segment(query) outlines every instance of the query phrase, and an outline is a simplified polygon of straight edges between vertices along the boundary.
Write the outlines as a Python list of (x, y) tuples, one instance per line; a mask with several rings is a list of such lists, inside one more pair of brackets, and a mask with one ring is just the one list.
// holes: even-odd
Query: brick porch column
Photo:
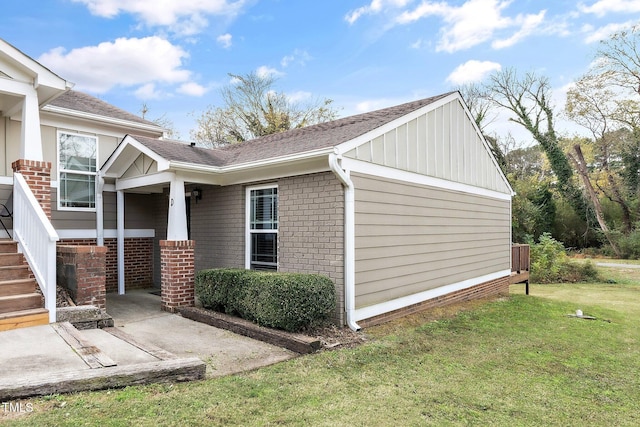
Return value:
[(195, 291), (194, 287), (195, 273), (195, 240), (160, 240), (160, 247), (161, 273), (161, 307), (163, 311), (176, 312), (178, 307), (187, 306), (193, 306), (195, 303)]
[(62, 285), (68, 288), (77, 305), (93, 305), (101, 309), (106, 309), (106, 259), (107, 247), (86, 245), (73, 246), (69, 245), (57, 245), (58, 279)]
[(32, 160), (20, 159), (12, 163), (13, 171), (21, 173), (24, 177), (26, 181), (48, 218), (51, 219), (51, 189), (50, 180), (51, 162), (38, 161)]

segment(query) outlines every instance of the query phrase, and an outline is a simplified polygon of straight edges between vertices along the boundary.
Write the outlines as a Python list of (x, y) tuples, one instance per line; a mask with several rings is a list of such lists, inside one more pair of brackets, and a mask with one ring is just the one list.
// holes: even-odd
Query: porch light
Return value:
[(198, 188), (196, 188), (191, 191), (191, 196), (194, 197), (195, 201), (201, 200), (202, 196), (202, 190)]

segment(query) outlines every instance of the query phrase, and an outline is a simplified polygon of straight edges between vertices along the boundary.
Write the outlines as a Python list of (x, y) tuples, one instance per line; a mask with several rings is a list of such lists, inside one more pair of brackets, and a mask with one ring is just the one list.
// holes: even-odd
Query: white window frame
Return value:
[[(251, 269), (251, 254), (252, 234), (265, 233), (276, 234), (276, 238), (278, 241), (276, 248), (276, 252), (277, 260), (276, 271), (279, 271), (279, 258), (278, 254), (279, 244), (279, 190), (277, 184), (267, 184), (262, 185), (246, 187), (245, 198), (245, 269)], [(257, 230), (251, 230), (251, 192), (257, 190), (272, 189), (274, 188), (278, 191), (277, 195), (278, 199), (278, 228), (274, 230), (273, 229)]]
[[(99, 139), (97, 135), (81, 133), (63, 130), (58, 130), (56, 136), (57, 177), (57, 209), (61, 211), (73, 211), (96, 212), (96, 207), (91, 208), (81, 207), (69, 207), (61, 205), (61, 198), (60, 196), (62, 186), (63, 188), (61, 177), (62, 173), (69, 173), (82, 175), (95, 176), (94, 183), (97, 185), (97, 173), (99, 162)], [(95, 162), (96, 164), (96, 172), (89, 172), (63, 169), (62, 166), (60, 156), (60, 140), (61, 134), (83, 137), (84, 138), (91, 138), (95, 140), (96, 154)], [(96, 195), (97, 190), (97, 186), (93, 194)]]

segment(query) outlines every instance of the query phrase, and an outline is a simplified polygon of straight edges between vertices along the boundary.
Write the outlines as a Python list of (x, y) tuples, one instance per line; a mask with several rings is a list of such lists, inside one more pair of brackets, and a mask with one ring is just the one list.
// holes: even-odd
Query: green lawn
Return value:
[[(604, 277), (614, 283), (563, 285), (531, 285), (532, 296), (522, 296), (524, 285), (513, 285), (511, 297), (483, 304), (476, 303), (437, 312), (441, 319), (433, 320), (433, 313), (413, 316), (395, 323), (368, 329), (369, 342), (356, 348), (325, 352), (299, 358), (245, 374), (191, 383), (137, 387), (108, 391), (55, 396), (25, 401), (33, 405), (34, 413), (10, 421), (18, 425), (46, 426), (51, 425), (147, 426), (166, 425), (267, 425), (386, 426), (390, 425), (611, 426), (640, 426), (640, 276), (602, 268)], [(584, 320), (566, 316), (578, 308), (599, 320)]]

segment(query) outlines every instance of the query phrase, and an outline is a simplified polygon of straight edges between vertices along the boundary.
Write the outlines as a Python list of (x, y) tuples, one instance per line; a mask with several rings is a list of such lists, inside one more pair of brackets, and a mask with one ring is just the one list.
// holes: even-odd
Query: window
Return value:
[(255, 187), (247, 189), (247, 268), (258, 270), (277, 270), (278, 262), (277, 254), (278, 244), (278, 189), (274, 186), (267, 187)]
[(95, 209), (95, 190), (97, 155), (97, 138), (93, 136), (58, 132), (58, 157), (59, 161), (58, 168), (59, 173), (58, 188), (58, 208), (67, 208), (76, 210)]

